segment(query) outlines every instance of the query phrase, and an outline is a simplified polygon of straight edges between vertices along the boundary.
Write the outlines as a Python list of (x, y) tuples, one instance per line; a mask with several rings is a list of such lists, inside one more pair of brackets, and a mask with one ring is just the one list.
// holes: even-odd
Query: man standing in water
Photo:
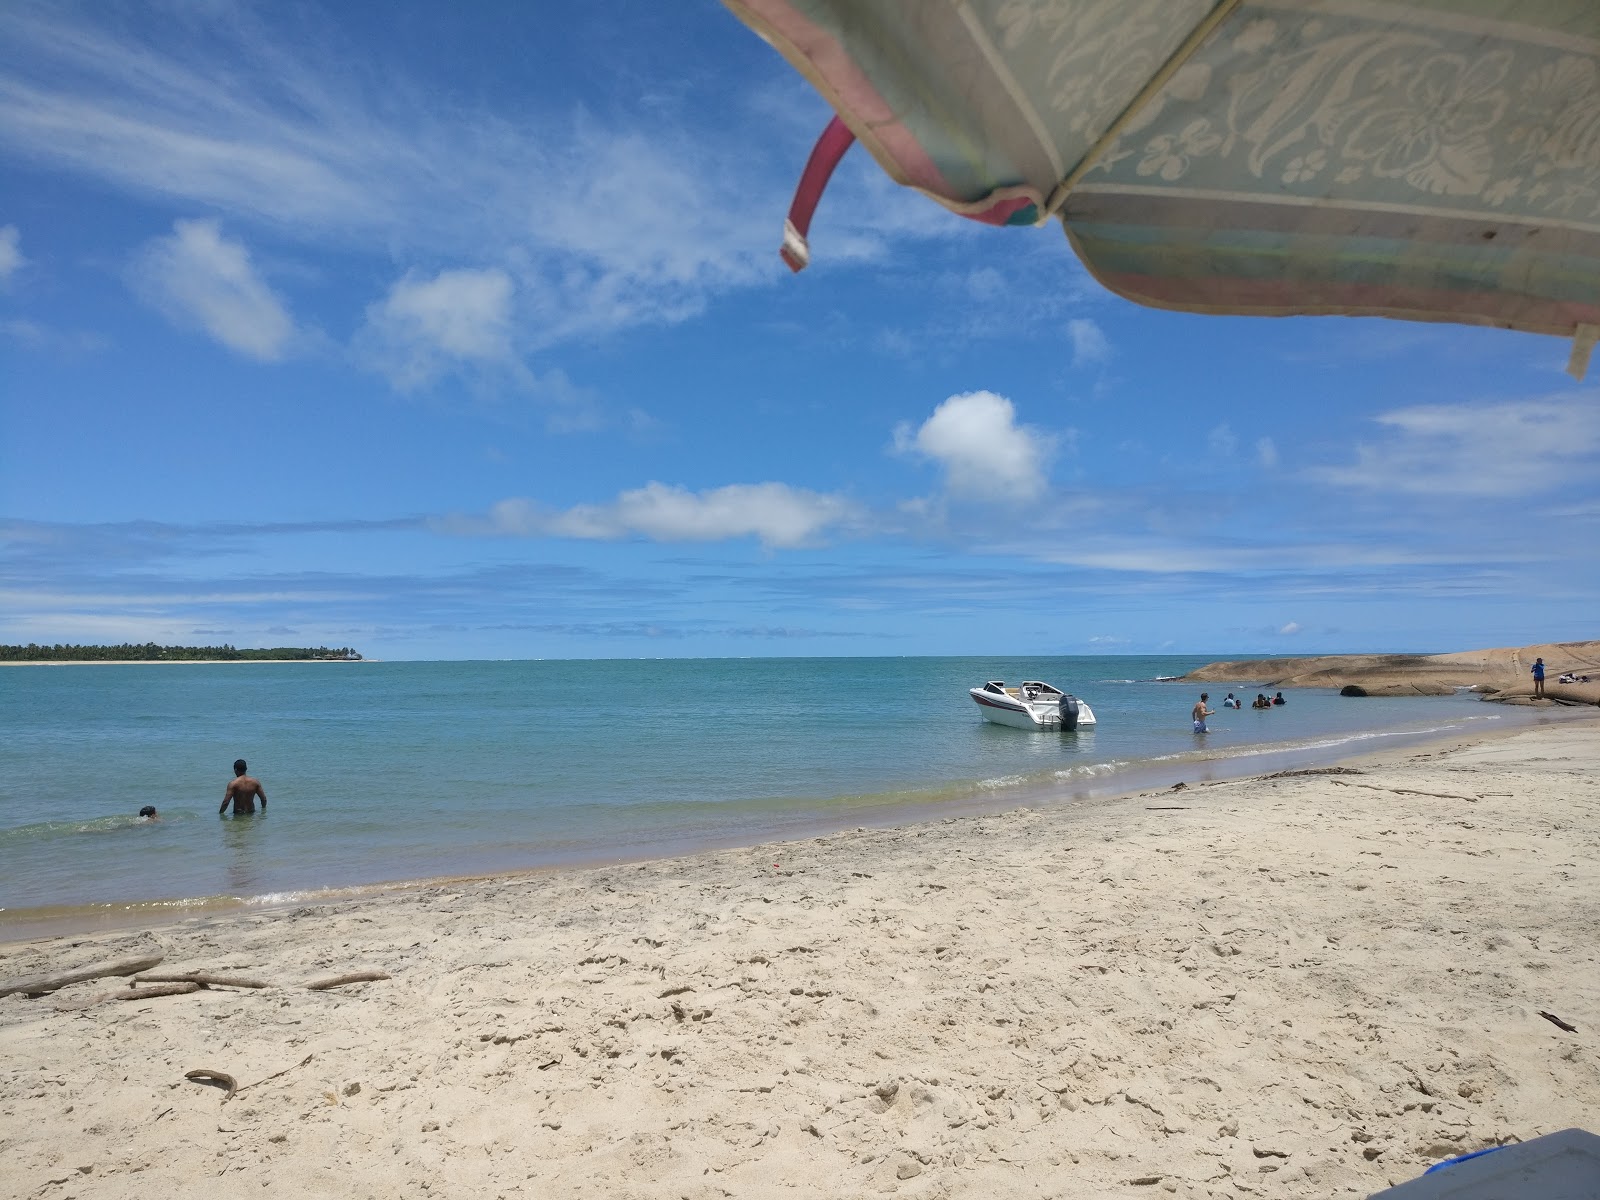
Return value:
[(222, 805), (219, 809), (219, 815), (226, 812), (230, 801), (233, 805), (234, 815), (253, 814), (255, 810), (255, 799), (259, 797), (263, 814), (267, 806), (267, 798), (260, 781), (248, 775), (245, 759), (235, 760), (233, 767), (236, 777), (227, 785)]
[(1209, 697), (1207, 693), (1202, 693), (1199, 700), (1192, 709), (1193, 731), (1197, 734), (1207, 733), (1206, 717), (1214, 714), (1214, 710), (1209, 709), (1207, 702)]

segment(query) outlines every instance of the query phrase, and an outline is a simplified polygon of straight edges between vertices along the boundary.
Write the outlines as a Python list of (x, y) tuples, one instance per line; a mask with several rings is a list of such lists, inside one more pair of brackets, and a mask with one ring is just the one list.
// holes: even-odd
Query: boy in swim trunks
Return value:
[(267, 806), (267, 799), (260, 781), (247, 774), (247, 763), (241, 758), (232, 765), (236, 776), (227, 786), (219, 815), (225, 813), (231, 801), (235, 816), (255, 813), (255, 799), (259, 797), (263, 814)]

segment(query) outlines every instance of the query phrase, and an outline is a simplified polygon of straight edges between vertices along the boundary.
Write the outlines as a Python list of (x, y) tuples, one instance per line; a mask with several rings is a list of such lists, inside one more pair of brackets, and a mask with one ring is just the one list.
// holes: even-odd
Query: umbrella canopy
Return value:
[(785, 256), (797, 270), (806, 262), (805, 226), (828, 173), (854, 134), (893, 178), (963, 215), (994, 224), (1036, 224), (1058, 215), (1077, 254), (1102, 284), (1139, 304), (1204, 313), (1369, 315), (1490, 325), (1571, 337), (1576, 374), (1600, 332), (1600, 0), (915, 0), (725, 0), (732, 10), (773, 44), (831, 103), (843, 124), (818, 144), (787, 232)]

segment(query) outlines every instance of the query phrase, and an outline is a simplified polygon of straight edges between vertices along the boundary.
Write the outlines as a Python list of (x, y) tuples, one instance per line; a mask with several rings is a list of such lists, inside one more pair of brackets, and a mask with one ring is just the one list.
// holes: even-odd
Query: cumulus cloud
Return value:
[(1068, 321), (1067, 328), (1072, 345), (1074, 366), (1100, 365), (1108, 361), (1111, 354), (1110, 343), (1101, 327), (1090, 318), (1075, 318)]
[(1374, 418), (1384, 431), (1383, 441), (1357, 446), (1355, 463), (1311, 469), (1309, 477), (1330, 484), (1369, 491), (1493, 497), (1530, 494), (1560, 486), (1566, 480), (1592, 478), (1600, 450), (1600, 407), (1593, 394), (1574, 393), (1537, 399), (1476, 406), (1457, 405), (1415, 406), (1389, 412)]
[(1046, 468), (1057, 439), (1042, 431), (1016, 423), (1012, 401), (987, 390), (955, 395), (947, 398), (917, 430), (905, 422), (896, 428), (893, 442), (896, 452), (917, 454), (937, 462), (945, 470), (947, 490), (953, 495), (984, 500), (1016, 502), (1036, 498), (1047, 489)]
[(1221, 424), (1211, 430), (1208, 436), (1208, 444), (1211, 454), (1216, 457), (1233, 457), (1237, 451), (1238, 445), (1238, 438), (1227, 424)]
[(179, 327), (200, 328), (226, 347), (260, 361), (281, 360), (296, 328), (282, 301), (258, 276), (244, 243), (223, 236), (218, 220), (176, 220), (172, 234), (150, 240), (136, 255), (127, 276), (135, 292)]
[(1278, 451), (1274, 441), (1269, 437), (1262, 437), (1257, 440), (1255, 444), (1257, 459), (1260, 466), (1270, 469), (1277, 466), (1279, 459)]
[(0, 283), (6, 282), (15, 271), (26, 261), (20, 250), (20, 230), (14, 225), (0, 226)]
[(1278, 634), (1285, 636), (1292, 636), (1298, 634), (1302, 628), (1300, 624), (1294, 621), (1290, 621), (1278, 629)]
[(660, 542), (711, 542), (753, 537), (770, 547), (791, 548), (816, 543), (824, 532), (854, 516), (855, 506), (842, 497), (814, 492), (775, 482), (730, 485), (698, 492), (653, 481), (642, 488), (623, 492), (611, 503), (578, 505), (564, 510), (549, 510), (521, 497), (497, 502), (484, 518), (449, 518), (432, 523), (439, 533), (615, 540), (634, 536)]
[(497, 268), (442, 270), (430, 278), (410, 273), (395, 283), (385, 298), (367, 308), (366, 321), (356, 340), (357, 355), (371, 368), (383, 374), (400, 390), (413, 390), (431, 383), (449, 370), (461, 367), (506, 369), (519, 374), (523, 369), (512, 343), (512, 306), (514, 286), (509, 274)]

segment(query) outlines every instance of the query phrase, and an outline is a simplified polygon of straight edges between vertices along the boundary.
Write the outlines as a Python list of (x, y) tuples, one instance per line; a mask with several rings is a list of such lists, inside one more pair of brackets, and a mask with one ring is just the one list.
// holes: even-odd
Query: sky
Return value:
[(988, 229), (893, 185), (859, 145), (843, 161), (812, 225), (812, 267), (793, 276), (777, 256), (788, 199), (830, 109), (767, 45), (716, 3), (312, 3), (7, 1), (0, 9), (0, 642), (347, 645), (380, 659), (856, 655), (1259, 654), (1460, 649), (1600, 637), (1600, 385), (1569, 379), (1561, 340), (1494, 330), (1352, 318), (1222, 318), (1147, 310), (1106, 292), (1079, 266), (1059, 227)]

